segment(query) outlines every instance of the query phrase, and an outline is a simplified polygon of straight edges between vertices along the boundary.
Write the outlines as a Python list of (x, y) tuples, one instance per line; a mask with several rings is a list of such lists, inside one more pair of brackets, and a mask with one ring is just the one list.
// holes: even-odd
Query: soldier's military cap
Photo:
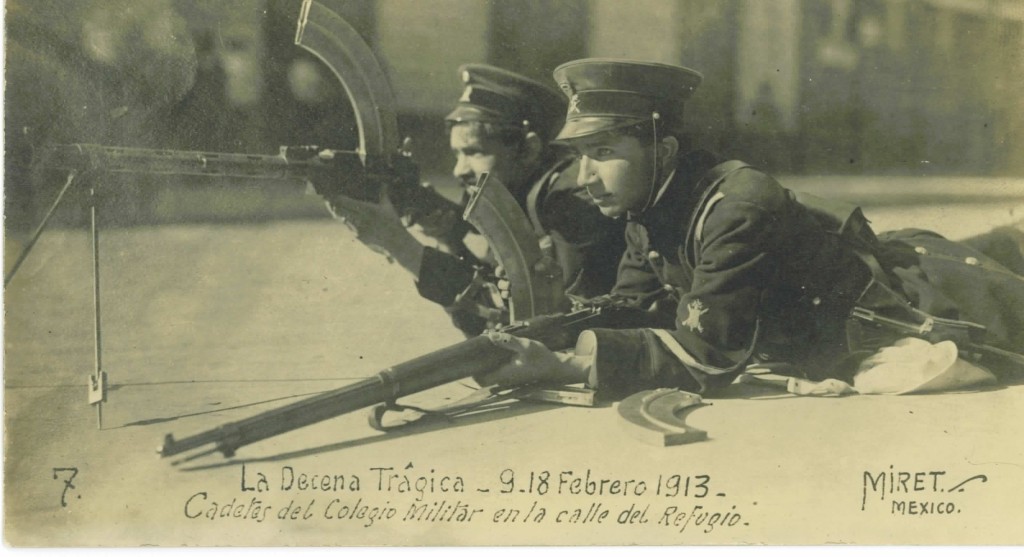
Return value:
[(459, 76), (464, 85), (463, 91), (453, 111), (445, 119), (450, 122), (484, 122), (522, 126), (537, 133), (546, 141), (550, 140), (562, 122), (566, 102), (556, 90), (542, 83), (500, 68), (484, 64), (467, 64), (459, 67)]
[(703, 79), (699, 72), (685, 67), (657, 63), (603, 58), (574, 60), (558, 66), (553, 73), (554, 79), (569, 101), (565, 124), (556, 140), (572, 139), (652, 120), (657, 113), (659, 126), (667, 130), (682, 131), (684, 102), (692, 95)]

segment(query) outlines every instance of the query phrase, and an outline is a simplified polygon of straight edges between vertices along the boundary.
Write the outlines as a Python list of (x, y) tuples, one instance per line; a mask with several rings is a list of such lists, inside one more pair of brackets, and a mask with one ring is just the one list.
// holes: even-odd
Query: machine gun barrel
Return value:
[(188, 151), (120, 147), (91, 144), (66, 144), (48, 146), (42, 160), (46, 166), (79, 170), (100, 170), (108, 172), (211, 176), (233, 176), (249, 178), (284, 179), (292, 177), (305, 178), (310, 172), (323, 168), (327, 161), (346, 156), (358, 159), (358, 152), (322, 149), (311, 146), (283, 147), (277, 155)]
[[(364, 174), (359, 152), (319, 148), (314, 146), (295, 146), (281, 147), (277, 155), (240, 153), (229, 153), (136, 148), (90, 144), (47, 145), (39, 158), (39, 165), (69, 170), (166, 175), (182, 175), (304, 182), (312, 180), (327, 172), (335, 172), (349, 165), (354, 173)], [(356, 198), (367, 198), (357, 192), (345, 191)]]
[[(168, 434), (158, 452), (163, 458), (210, 445), (214, 446), (185, 460), (219, 451), (226, 457), (232, 457), (238, 448), (271, 437), (348, 413), (492, 370), (512, 359), (513, 353), (492, 343), (487, 336), (478, 336), (386, 369), (373, 377), (238, 421), (229, 423), (179, 440)], [(580, 332), (589, 328), (605, 326), (638, 326), (646, 321), (646, 312), (630, 308), (607, 307), (583, 309), (564, 314), (542, 317), (506, 328), (508, 333), (544, 343), (550, 350), (572, 348)]]

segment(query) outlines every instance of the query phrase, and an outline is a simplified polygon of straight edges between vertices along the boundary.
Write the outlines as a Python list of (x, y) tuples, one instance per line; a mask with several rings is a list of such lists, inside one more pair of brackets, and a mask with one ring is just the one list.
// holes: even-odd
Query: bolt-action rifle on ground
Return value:
[[(178, 440), (168, 433), (158, 451), (163, 458), (195, 450), (184, 461), (219, 452), (231, 458), (240, 447), (355, 411), (380, 404), (391, 404), (402, 397), (490, 371), (513, 359), (513, 352), (495, 345), (485, 334), (388, 368), (370, 378), (238, 421), (228, 423)], [(622, 326), (632, 318), (636, 327), (646, 323), (646, 312), (632, 308), (600, 307), (583, 309), (563, 314), (539, 317), (503, 329), (508, 333), (542, 342), (553, 351), (573, 347), (578, 334), (585, 329), (610, 325)]]

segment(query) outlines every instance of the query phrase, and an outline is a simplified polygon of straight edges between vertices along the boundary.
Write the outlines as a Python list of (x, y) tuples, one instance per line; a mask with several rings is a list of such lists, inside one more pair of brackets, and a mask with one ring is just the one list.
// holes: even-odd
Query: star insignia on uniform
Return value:
[(700, 321), (700, 317), (709, 311), (699, 299), (695, 299), (688, 304), (687, 309), (688, 313), (686, 319), (680, 324), (683, 326), (688, 328), (692, 331), (700, 333), (704, 333), (704, 329)]
[(570, 100), (569, 113), (580, 113), (579, 105), (580, 101), (578, 94), (573, 94)]

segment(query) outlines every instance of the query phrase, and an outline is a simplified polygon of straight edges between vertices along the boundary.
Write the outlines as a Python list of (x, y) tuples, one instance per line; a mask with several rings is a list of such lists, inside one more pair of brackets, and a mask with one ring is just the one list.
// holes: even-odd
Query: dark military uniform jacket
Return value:
[[(510, 183), (509, 188), (533, 222), (538, 236), (549, 235), (552, 241), (553, 255), (558, 262), (569, 293), (582, 298), (590, 298), (608, 293), (615, 283), (619, 257), (624, 247), (624, 222), (603, 216), (584, 188), (576, 184), (578, 168), (574, 158), (563, 156), (529, 179), (524, 188)], [(488, 323), (484, 318), (453, 305), (457, 297), (471, 284), (478, 269), (488, 270), (488, 266), (474, 257), (467, 249), (452, 255), (433, 248), (426, 248), (417, 282), (418, 290), (423, 297), (447, 307), (457, 327), (470, 336), (480, 333)]]
[(836, 363), (849, 353), (847, 327), (852, 310), (877, 275), (898, 299), (934, 316), (973, 321), (988, 327), (990, 344), (1017, 350), (1024, 346), (1024, 279), (969, 248), (924, 231), (902, 231), (876, 238), (862, 218), (864, 243), (853, 243), (795, 194), (764, 173), (736, 162), (731, 170), (718, 165), (724, 161), (709, 153), (698, 151), (683, 155), (667, 189), (651, 208), (627, 223), (627, 248), (621, 260), (614, 296), (641, 305), (675, 305), (674, 321), (643, 329), (596, 329), (582, 334), (576, 352), (594, 354), (589, 383), (607, 396), (620, 397), (643, 389), (668, 386), (701, 393), (729, 384), (751, 361), (780, 365), (790, 373), (818, 380), (838, 374)]

